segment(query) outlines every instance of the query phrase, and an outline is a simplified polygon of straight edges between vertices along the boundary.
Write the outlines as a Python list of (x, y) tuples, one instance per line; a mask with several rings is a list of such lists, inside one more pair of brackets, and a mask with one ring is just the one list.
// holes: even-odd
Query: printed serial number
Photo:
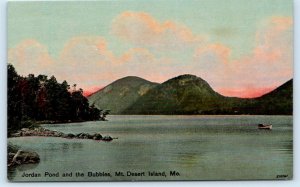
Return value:
[(282, 178), (287, 178), (289, 176), (287, 175), (278, 175), (275, 177), (279, 179)]

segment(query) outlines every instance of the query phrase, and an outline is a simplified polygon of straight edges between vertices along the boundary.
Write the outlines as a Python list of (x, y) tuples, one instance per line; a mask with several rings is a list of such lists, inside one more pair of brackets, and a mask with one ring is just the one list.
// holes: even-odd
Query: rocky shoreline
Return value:
[[(39, 127), (31, 129), (27, 128), (23, 128), (20, 130), (10, 135), (10, 137), (21, 137), (32, 136), (53, 137), (58, 137), (70, 139), (88, 139), (108, 142), (113, 140), (118, 138), (113, 138), (109, 136), (104, 136), (104, 137), (99, 133), (92, 134), (84, 133), (75, 134), (69, 133), (64, 133), (57, 131), (50, 130), (42, 127)], [(7, 163), (9, 168), (20, 165), (25, 164), (34, 164), (39, 163), (40, 159), (39, 155), (35, 152), (31, 151), (27, 151), (10, 148), (11, 149), (8, 149)]]
[(58, 137), (70, 139), (89, 139), (101, 141), (105, 141), (107, 142), (118, 138), (113, 138), (109, 136), (103, 136), (99, 133), (92, 134), (84, 133), (75, 134), (69, 133), (64, 133), (57, 131), (50, 130), (42, 127), (37, 127), (39, 128), (28, 129), (30, 128), (23, 128), (15, 133), (11, 134), (10, 138), (11, 137), (17, 137), (34, 136), (53, 137)]
[(28, 151), (18, 150), (15, 152), (8, 152), (8, 158), (7, 156), (8, 162), (7, 160), (8, 166), (8, 167), (19, 166), (17, 165), (28, 164), (35, 164), (40, 162), (40, 158), (38, 154), (36, 152)]

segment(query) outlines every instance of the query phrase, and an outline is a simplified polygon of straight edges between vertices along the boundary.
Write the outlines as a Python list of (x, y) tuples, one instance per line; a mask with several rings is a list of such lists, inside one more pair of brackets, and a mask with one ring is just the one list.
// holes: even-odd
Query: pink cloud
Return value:
[(58, 64), (57, 75), (59, 79), (66, 79), (70, 82), (77, 83), (80, 88), (80, 86), (85, 88), (90, 89), (104, 81), (105, 82), (111, 81), (114, 76), (111, 76), (113, 71), (114, 66), (116, 62), (116, 59), (114, 55), (108, 48), (106, 40), (102, 37), (98, 36), (79, 36), (70, 39), (65, 44), (59, 57)]
[(120, 58), (119, 62), (122, 64), (119, 68), (120, 72), (120, 75), (126, 76), (130, 75), (137, 76), (144, 78), (151, 81), (158, 82), (163, 82), (167, 80), (169, 78), (171, 78), (178, 75), (178, 70), (174, 64), (177, 61), (171, 58), (165, 57), (163, 57), (159, 58), (152, 54), (148, 49), (142, 48), (133, 48), (124, 53)]
[(129, 11), (121, 14), (115, 18), (112, 24), (112, 33), (126, 41), (127, 41), (139, 46), (148, 47), (158, 49), (183, 49), (197, 44), (203, 41), (203, 37), (193, 34), (189, 28), (182, 24), (177, 23), (170, 21), (160, 22), (147, 13), (141, 12), (129, 12)]
[[(210, 61), (210, 63), (216, 62), (227, 63), (228, 63), (229, 58), (231, 53), (231, 49), (228, 47), (224, 45), (220, 44), (208, 44), (208, 45), (200, 47), (195, 50), (195, 52), (194, 59), (195, 57), (198, 61), (200, 57), (201, 58), (204, 58), (203, 61)], [(208, 66), (210, 65), (208, 64), (207, 64)]]
[(285, 31), (290, 29), (293, 25), (293, 20), (291, 17), (275, 16), (274, 16), (272, 17), (268, 20), (266, 21), (270, 23), (266, 23), (268, 24), (272, 24), (272, 26), (276, 29), (274, 30), (281, 31)]
[(19, 74), (26, 75), (34, 73), (35, 74), (51, 74), (53, 71), (54, 65), (55, 63), (53, 59), (49, 55), (47, 47), (39, 42), (33, 39), (29, 39), (21, 42), (16, 46), (15, 47), (8, 50), (8, 62), (13, 64), (17, 70)]
[(117, 79), (127, 76), (137, 76), (154, 81), (158, 81), (167, 78), (159, 74), (168, 74), (161, 71), (162, 70), (167, 71), (165, 66), (161, 67), (162, 64), (168, 64), (169, 60), (166, 58), (156, 58), (148, 49), (142, 48), (132, 48), (125, 52), (119, 57), (115, 56), (108, 48), (107, 43), (104, 38), (97, 36), (91, 37), (78, 37), (70, 39), (65, 45), (62, 51), (58, 61), (57, 77), (61, 80), (65, 79), (72, 83), (77, 83), (78, 87), (84, 87), (82, 88), (88, 92), (84, 93), (87, 94), (94, 90), (95, 85), (99, 87), (103, 87)]
[(19, 74), (23, 75), (27, 75), (31, 73), (38, 74), (45, 74), (49, 76), (54, 75), (60, 81), (67, 80), (70, 85), (75, 83), (80, 87), (87, 89), (93, 89), (97, 85), (107, 84), (118, 77), (114, 71), (115, 66), (118, 60), (108, 48), (104, 38), (97, 36), (83, 36), (79, 37), (75, 37), (68, 40), (63, 48), (59, 57), (55, 58), (49, 55), (47, 47), (35, 40), (24, 40), (15, 47), (8, 50), (8, 62), (14, 65)]
[(70, 39), (65, 45), (62, 51), (60, 56), (60, 60), (70, 65), (78, 65), (83, 64), (94, 65), (98, 66), (98, 65), (106, 63), (110, 63), (114, 60), (114, 56), (112, 52), (108, 50), (106, 42), (104, 38), (99, 36), (82, 36), (78, 37), (75, 37)]
[(195, 65), (198, 66), (199, 74), (210, 83), (218, 91), (225, 95), (231, 96), (254, 97), (262, 95), (263, 93), (275, 88), (293, 77), (293, 56), (292, 33), (291, 29), (293, 21), (288, 17), (272, 17), (271, 19), (265, 20), (256, 33), (256, 46), (250, 54), (239, 59), (233, 60), (230, 59), (230, 49), (219, 44), (217, 45), (202, 47), (195, 51)]
[(123, 63), (131, 63), (135, 65), (142, 64), (148, 64), (153, 62), (155, 58), (155, 56), (148, 50), (144, 48), (132, 48), (124, 53), (120, 58), (120, 62)]

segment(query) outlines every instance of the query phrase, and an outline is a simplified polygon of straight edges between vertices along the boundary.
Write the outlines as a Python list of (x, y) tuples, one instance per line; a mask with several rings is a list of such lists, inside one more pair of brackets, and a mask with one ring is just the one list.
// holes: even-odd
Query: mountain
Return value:
[(266, 114), (286, 114), (291, 115), (293, 110), (293, 81), (291, 80), (269, 93), (262, 96), (262, 97), (251, 99), (247, 99), (231, 97), (226, 97), (214, 91), (206, 81), (196, 76), (187, 74), (173, 78), (161, 84), (153, 83), (137, 77), (126, 77), (116, 81), (99, 91), (95, 93), (88, 98), (90, 103), (94, 103), (98, 108), (111, 110), (113, 114), (163, 114), (167, 115), (172, 114)]
[(293, 111), (293, 78), (282, 85), (270, 92), (258, 98), (252, 99), (250, 103), (248, 103), (248, 105), (243, 106), (242, 110), (249, 112), (247, 113), (256, 114), (267, 114), (274, 115), (278, 114), (285, 115), (292, 115)]
[(135, 103), (122, 112), (122, 114), (217, 114), (222, 113), (226, 114), (230, 113), (234, 113), (235, 107), (246, 101), (245, 99), (240, 99), (228, 97), (225, 97), (214, 91), (206, 81), (200, 78), (193, 75), (182, 75), (171, 79), (161, 84), (156, 86), (147, 93), (139, 98)]
[(118, 114), (135, 103), (137, 99), (145, 94), (152, 88), (158, 84), (143, 79), (138, 77), (129, 76), (124, 78), (117, 80), (100, 90), (94, 93), (88, 97), (89, 103), (94, 104), (98, 108), (107, 110), (111, 110), (111, 114)]

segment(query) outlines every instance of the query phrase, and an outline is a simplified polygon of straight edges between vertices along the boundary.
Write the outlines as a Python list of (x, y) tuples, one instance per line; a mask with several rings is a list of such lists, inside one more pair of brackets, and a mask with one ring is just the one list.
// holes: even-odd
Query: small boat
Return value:
[(258, 129), (266, 129), (271, 130), (272, 129), (272, 125), (270, 124), (258, 124)]

